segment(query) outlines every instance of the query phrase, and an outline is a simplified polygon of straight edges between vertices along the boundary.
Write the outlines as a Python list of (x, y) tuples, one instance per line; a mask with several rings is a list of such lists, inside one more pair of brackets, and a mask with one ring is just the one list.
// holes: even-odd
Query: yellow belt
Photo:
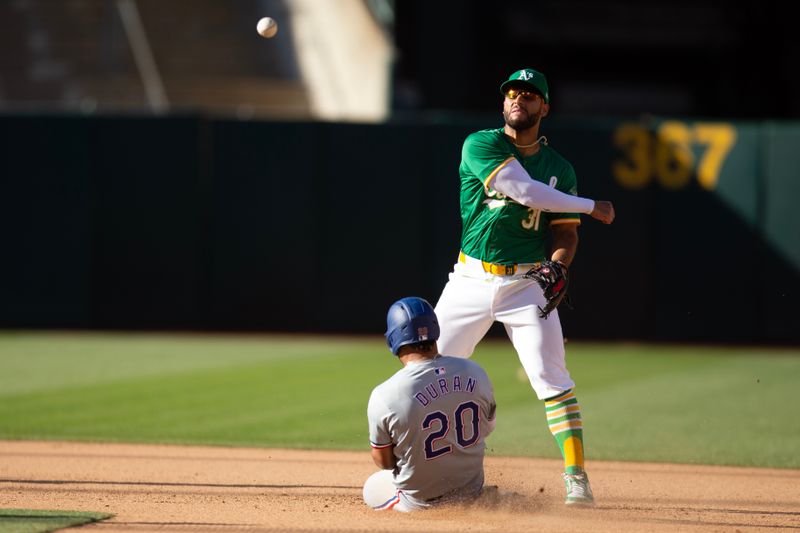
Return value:
[[(516, 274), (520, 268), (525, 268), (529, 269), (539, 264), (539, 263), (504, 265), (481, 261), (482, 266), (484, 271), (493, 275), (510, 276)], [(467, 255), (462, 251), (460, 251), (458, 259), (460, 263), (466, 263)]]

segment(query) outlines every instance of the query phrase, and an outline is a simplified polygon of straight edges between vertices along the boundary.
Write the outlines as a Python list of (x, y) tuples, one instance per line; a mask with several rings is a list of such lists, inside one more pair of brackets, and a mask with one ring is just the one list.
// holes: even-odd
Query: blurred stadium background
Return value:
[[(800, 215), (794, 204), (800, 193), (800, 40), (784, 3), (772, 1), (745, 4), (715, 1), (521, 2), (345, 0), (0, 0), (0, 233), (4, 245), (0, 270), (0, 328), (328, 332), (381, 333), (387, 305), (411, 293), (435, 301), (457, 254), (460, 229), (457, 200), (460, 145), (467, 132), (501, 125), (499, 84), (510, 72), (529, 65), (548, 74), (554, 104), (543, 129), (551, 144), (575, 164), (582, 195), (615, 201), (619, 220), (610, 228), (586, 221), (573, 274), (573, 309), (562, 312), (565, 334), (572, 339), (782, 344), (800, 345)], [(270, 15), (280, 23), (277, 37), (266, 41), (255, 34), (256, 21)]]

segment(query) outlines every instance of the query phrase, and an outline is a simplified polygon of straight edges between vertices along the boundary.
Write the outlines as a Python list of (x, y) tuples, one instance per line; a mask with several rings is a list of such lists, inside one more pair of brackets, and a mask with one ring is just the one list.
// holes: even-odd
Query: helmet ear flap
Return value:
[(400, 333), (396, 330), (392, 331), (387, 333), (386, 338), (387, 344), (391, 351), (396, 355), (394, 346), (396, 343)]

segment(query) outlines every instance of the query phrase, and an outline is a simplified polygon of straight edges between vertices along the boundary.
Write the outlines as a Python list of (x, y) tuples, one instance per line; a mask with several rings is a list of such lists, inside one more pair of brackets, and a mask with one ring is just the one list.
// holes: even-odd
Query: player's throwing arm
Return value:
[(485, 185), (525, 206), (549, 212), (571, 212), (588, 214), (594, 218), (606, 224), (612, 223), (615, 217), (615, 212), (611, 202), (602, 200), (593, 200), (568, 194), (532, 179), (523, 166), (514, 158), (509, 158), (491, 173)]

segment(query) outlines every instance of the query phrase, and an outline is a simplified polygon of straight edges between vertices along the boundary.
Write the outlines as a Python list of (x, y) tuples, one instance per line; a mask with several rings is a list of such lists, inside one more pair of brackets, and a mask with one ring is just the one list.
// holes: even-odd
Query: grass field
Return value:
[(68, 527), (80, 525), (105, 519), (113, 515), (102, 513), (59, 511), (25, 510), (17, 509), (0, 509), (0, 533), (36, 533), (54, 531)]
[[(32, 439), (170, 443), (246, 446), (367, 450), (366, 405), (371, 388), (400, 368), (380, 337), (348, 338), (338, 337), (0, 332), (0, 439)], [(799, 468), (800, 428), (796, 390), (800, 377), (800, 350), (569, 343), (568, 364), (575, 380), (584, 418), (588, 459), (673, 462)], [(473, 358), (485, 367), (496, 388), (499, 425), (488, 441), (489, 454), (558, 457), (558, 451), (546, 427), (541, 403), (533, 395), (508, 340), (484, 340)]]

